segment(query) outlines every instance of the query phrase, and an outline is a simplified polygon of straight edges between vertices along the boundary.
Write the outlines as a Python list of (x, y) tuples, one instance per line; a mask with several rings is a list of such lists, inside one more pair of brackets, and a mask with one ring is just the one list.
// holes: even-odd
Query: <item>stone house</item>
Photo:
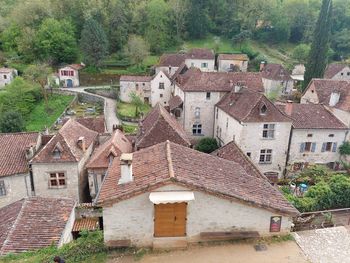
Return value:
[[(224, 95), (237, 87), (243, 86), (256, 91), (263, 92), (264, 90), (260, 73), (242, 72), (201, 72), (199, 69), (191, 68), (183, 74), (179, 75), (174, 83), (174, 89), (173, 96), (177, 98), (170, 100), (171, 110), (184, 128), (188, 135), (192, 137), (192, 139), (197, 140), (204, 136), (213, 137), (214, 135), (214, 108)], [(175, 106), (177, 102), (178, 106), (176, 108)]]
[(49, 141), (37, 154), (30, 162), (32, 168), (34, 187), (34, 192), (36, 196), (62, 198), (71, 198), (80, 202), (84, 202), (88, 196), (88, 179), (84, 167), (87, 161), (90, 157), (98, 138), (98, 133), (89, 129), (72, 119), (70, 119)]
[(103, 206), (103, 218), (104, 240), (107, 246), (167, 247), (172, 246), (185, 247), (190, 243), (213, 240), (233, 239), (239, 237), (254, 237), (286, 234), (290, 232), (292, 221), (291, 217), (296, 216), (298, 212), (266, 178), (255, 173), (250, 173), (238, 163), (213, 156), (170, 142), (164, 142), (114, 160), (103, 183), (97, 199), (97, 204)]
[(249, 58), (246, 54), (219, 54), (217, 58), (218, 71), (221, 72), (234, 72), (236, 71), (245, 72), (247, 71)]
[(169, 140), (175, 143), (189, 147), (191, 146), (190, 140), (182, 126), (178, 123), (174, 116), (171, 115), (161, 104), (157, 104), (147, 115), (139, 124), (139, 131), (135, 139), (135, 150), (146, 148), (159, 143)]
[(4, 255), (10, 253), (18, 253), (42, 248), (54, 245), (59, 247), (71, 241), (72, 237), (71, 231), (74, 223), (75, 215), (74, 211), (75, 205), (74, 200), (61, 198), (60, 199), (52, 198), (31, 197), (29, 198), (24, 198), (2, 208), (0, 210), (1, 225), (0, 230), (0, 255)]
[(171, 77), (177, 72), (179, 68), (185, 65), (186, 55), (186, 53), (172, 53), (168, 54), (163, 54), (160, 58), (158, 64), (155, 66), (155, 70), (156, 74), (160, 72), (158, 71), (163, 71)]
[(336, 63), (333, 63), (328, 65), (325, 71), (324, 76), (325, 79), (342, 80), (346, 80), (350, 81), (350, 69), (349, 65)]
[(106, 173), (109, 166), (112, 162), (115, 157), (120, 157), (122, 153), (128, 153), (132, 152), (132, 145), (121, 130), (117, 129), (113, 133), (111, 137), (101, 145), (96, 148), (93, 153), (86, 165), (88, 176), (90, 196), (94, 198), (99, 190)]
[(324, 164), (333, 169), (338, 169), (340, 162), (339, 146), (346, 140), (346, 137), (349, 130), (347, 126), (334, 116), (324, 105), (318, 104), (299, 104), (291, 102), (287, 102), (285, 105), (277, 106), (289, 116), (291, 117), (293, 121), (288, 153), (288, 158), (287, 162), (291, 171), (296, 171), (310, 164)]
[(270, 101), (263, 94), (255, 92), (245, 88), (236, 89), (224, 96), (215, 106), (215, 137), (218, 141), (220, 145), (225, 145), (233, 140), (261, 171), (267, 176), (273, 178), (280, 177), (284, 174), (288, 147), (288, 141), (291, 129), (292, 120), (283, 113)]
[(261, 70), (265, 90), (265, 94), (270, 94), (275, 92), (279, 95), (284, 95), (291, 94), (292, 91), (294, 86), (294, 81), (291, 77), (289, 73), (282, 65), (278, 64), (268, 63), (269, 64), (262, 63), (260, 67), (260, 72)]
[(212, 50), (201, 48), (195, 48), (197, 49), (192, 49), (187, 52), (186, 55), (185, 63), (188, 68), (195, 67), (199, 69), (203, 72), (211, 72), (215, 71), (215, 54)]
[(75, 64), (67, 65), (63, 67), (59, 68), (58, 72), (58, 76), (60, 84), (65, 88), (69, 88), (76, 87), (80, 86), (79, 75), (79, 70), (80, 70), (86, 66), (82, 63), (80, 64)]
[(34, 132), (25, 132), (21, 133), (0, 133), (0, 207), (2, 207), (17, 201), (23, 198), (32, 196), (32, 192), (31, 183), (32, 179), (29, 167), (29, 161), (39, 149), (41, 145), (41, 134)]
[(298, 64), (296, 65), (295, 65), (292, 71), (291, 78), (296, 82), (304, 81), (305, 67), (305, 65), (303, 64)]
[(12, 68), (0, 68), (0, 88), (1, 88), (11, 83), (13, 80), (18, 74), (17, 70)]

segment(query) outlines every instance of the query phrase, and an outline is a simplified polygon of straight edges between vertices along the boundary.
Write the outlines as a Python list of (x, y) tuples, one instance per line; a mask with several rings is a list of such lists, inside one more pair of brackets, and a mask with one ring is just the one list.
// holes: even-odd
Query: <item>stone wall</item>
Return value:
[(29, 174), (17, 174), (19, 175), (14, 175), (3, 177), (0, 178), (0, 180), (3, 180), (5, 184), (6, 191), (6, 195), (4, 196), (0, 196), (0, 208), (17, 201), (23, 198), (31, 196), (31, 186), (30, 181)]

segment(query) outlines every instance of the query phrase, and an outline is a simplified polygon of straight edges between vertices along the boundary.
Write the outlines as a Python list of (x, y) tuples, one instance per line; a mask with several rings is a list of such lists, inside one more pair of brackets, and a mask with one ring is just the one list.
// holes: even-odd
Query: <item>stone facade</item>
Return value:
[(11, 83), (16, 76), (18, 75), (17, 70), (8, 68), (0, 68), (0, 88), (1, 88)]
[(171, 81), (166, 74), (165, 74), (162, 70), (155, 75), (151, 81), (151, 99), (150, 101), (153, 108), (157, 103), (159, 103), (163, 106), (167, 106), (169, 101), (171, 97)]
[(247, 71), (248, 65), (248, 61), (238, 60), (234, 60), (218, 59), (218, 71), (221, 72), (225, 72), (232, 71), (233, 67), (236, 66), (238, 67), (240, 71), (245, 72)]
[(134, 92), (136, 94), (146, 103), (150, 103), (151, 91), (151, 82), (149, 81), (120, 81), (120, 100), (124, 102), (130, 103), (131, 101), (130, 94)]
[(349, 66), (345, 66), (344, 68), (334, 75), (331, 79), (336, 80), (350, 80), (350, 68)]
[(291, 94), (292, 90), (294, 86), (294, 81), (292, 80), (276, 80), (264, 78), (262, 78), (265, 90), (265, 94), (267, 94), (267, 95), (272, 93), (277, 92), (278, 95), (287, 94)]
[[(186, 235), (184, 238), (189, 242), (197, 242), (201, 241), (200, 232), (241, 231), (258, 231), (261, 236), (268, 236), (274, 234), (288, 234), (292, 223), (290, 218), (268, 210), (250, 206), (244, 203), (231, 201), (201, 192), (194, 191), (195, 200), (188, 202), (187, 209)], [(153, 246), (154, 236), (154, 205), (149, 199), (150, 191), (126, 200), (116, 203), (111, 206), (103, 208), (104, 228), (104, 239), (107, 244), (112, 241), (121, 240), (130, 240), (132, 246), (145, 247)], [(281, 232), (275, 233), (270, 233), (270, 220), (272, 216), (282, 216)], [(156, 191), (189, 190), (189, 189), (175, 185), (169, 185), (156, 189)], [(128, 213), (123, 212), (128, 210)]]
[(65, 66), (67, 67), (60, 68), (58, 72), (59, 79), (62, 86), (66, 88), (69, 87), (76, 87), (80, 86), (79, 77), (79, 71), (69, 66)]
[(188, 68), (195, 67), (200, 69), (201, 71), (206, 72), (211, 72), (215, 71), (215, 59), (196, 59), (186, 58), (185, 63)]
[(0, 181), (3, 181), (5, 186), (6, 191), (6, 195), (2, 196), (0, 196), (0, 208), (17, 201), (23, 198), (32, 196), (31, 195), (31, 184), (29, 176), (29, 174), (16, 174), (18, 175), (13, 175), (0, 178)]

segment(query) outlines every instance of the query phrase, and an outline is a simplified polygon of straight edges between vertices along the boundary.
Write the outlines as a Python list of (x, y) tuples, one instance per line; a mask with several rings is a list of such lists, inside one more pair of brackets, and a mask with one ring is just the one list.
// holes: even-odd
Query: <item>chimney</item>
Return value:
[(339, 92), (333, 91), (331, 94), (329, 102), (329, 106), (332, 107), (333, 107), (338, 103), (340, 98), (340, 94)]
[(35, 153), (35, 149), (33, 145), (32, 145), (28, 147), (26, 147), (25, 154), (26, 160), (29, 160), (33, 158), (31, 157), (33, 157)]
[(261, 61), (259, 69), (259, 71), (262, 71), (264, 69), (266, 62), (265, 61)]
[(118, 184), (124, 184), (133, 181), (132, 168), (132, 164), (133, 154), (131, 153), (122, 153), (120, 157), (120, 172), (121, 174)]
[(237, 85), (235, 85), (234, 89), (234, 93), (236, 93), (240, 92), (241, 88), (241, 85), (240, 87), (237, 83)]
[(87, 151), (86, 150), (85, 138), (82, 136), (78, 138), (77, 144), (80, 149), (82, 149), (83, 152)]
[(289, 100), (287, 100), (287, 102), (285, 106), (285, 113), (290, 116), (292, 115), (293, 107), (293, 101)]

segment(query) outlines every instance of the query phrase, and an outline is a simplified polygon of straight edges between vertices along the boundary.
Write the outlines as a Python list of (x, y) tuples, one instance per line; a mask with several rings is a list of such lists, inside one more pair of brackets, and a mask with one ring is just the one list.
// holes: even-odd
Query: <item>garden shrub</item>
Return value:
[(199, 141), (195, 147), (196, 150), (206, 153), (210, 153), (214, 151), (219, 147), (217, 143), (216, 139), (208, 137), (206, 137), (199, 140)]

